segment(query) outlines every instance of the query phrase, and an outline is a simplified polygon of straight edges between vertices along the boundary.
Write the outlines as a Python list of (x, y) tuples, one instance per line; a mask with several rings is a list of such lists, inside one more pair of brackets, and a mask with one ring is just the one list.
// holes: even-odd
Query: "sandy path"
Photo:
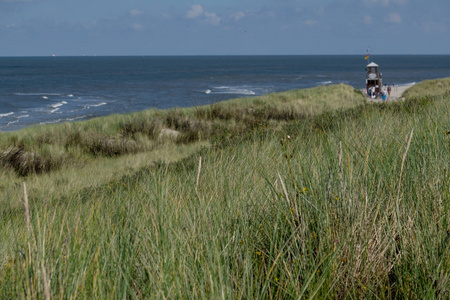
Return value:
[[(397, 85), (393, 87), (392, 86), (391, 94), (389, 97), (388, 95), (386, 101), (393, 101), (401, 99), (402, 96), (405, 91), (409, 88), (413, 86), (413, 84), (410, 84), (406, 85)], [(368, 98), (369, 101), (376, 102), (382, 102), (384, 101), (380, 98), (372, 99)]]

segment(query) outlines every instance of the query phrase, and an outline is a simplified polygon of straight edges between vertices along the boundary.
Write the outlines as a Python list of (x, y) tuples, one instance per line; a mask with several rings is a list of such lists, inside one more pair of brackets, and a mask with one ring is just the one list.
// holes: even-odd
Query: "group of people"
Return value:
[(379, 86), (375, 87), (375, 86), (368, 88), (367, 93), (367, 94), (370, 98), (374, 99), (378, 97), (381, 97), (384, 102), (387, 98), (387, 97), (391, 95), (392, 88), (389, 84), (386, 88), (386, 86), (382, 87), (381, 92), (377, 93), (376, 89)]

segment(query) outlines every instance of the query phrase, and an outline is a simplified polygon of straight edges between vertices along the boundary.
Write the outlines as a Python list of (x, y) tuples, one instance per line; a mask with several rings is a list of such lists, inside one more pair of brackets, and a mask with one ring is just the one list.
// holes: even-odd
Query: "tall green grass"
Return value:
[(280, 126), (255, 126), (253, 131), (228, 139), (224, 147), (206, 148), (189, 158), (170, 164), (160, 162), (99, 186), (87, 188), (49, 199), (37, 198), (29, 192), (31, 225), (28, 231), (23, 209), (13, 203), (2, 205), (2, 226), (0, 230), (0, 292), (2, 298), (46, 298), (44, 283), (49, 282), (49, 294), (54, 298), (109, 298), (254, 299), (325, 298), (356, 299), (448, 299), (450, 291), (450, 138), (448, 134), (450, 101), (445, 92), (438, 95), (415, 96), (403, 102), (384, 104), (370, 104), (342, 111), (328, 111), (322, 115), (284, 121)]
[(124, 115), (116, 115), (94, 119), (87, 121), (61, 124), (49, 126), (38, 126), (15, 132), (0, 134), (0, 199), (16, 199), (20, 193), (21, 183), (25, 179), (34, 195), (62, 195), (61, 189), (77, 189), (106, 182), (123, 174), (127, 174), (141, 167), (148, 166), (160, 160), (173, 161), (189, 155), (202, 147), (207, 147), (211, 144), (224, 145), (235, 136), (248, 134), (248, 132), (265, 128), (275, 129), (290, 120), (302, 117), (319, 115), (324, 112), (362, 105), (364, 101), (362, 94), (355, 91), (351, 86), (338, 85), (266, 95), (259, 97), (238, 99), (207, 106), (182, 109), (176, 108), (164, 111), (158, 110), (150, 110)]
[(173, 109), (165, 111), (151, 110), (125, 115), (117, 115), (80, 122), (49, 126), (38, 126), (11, 133), (0, 134), (0, 165), (13, 170), (22, 177), (34, 174), (48, 173), (66, 166), (80, 166), (93, 157), (115, 157), (152, 151), (164, 147), (167, 143), (188, 144), (210, 140), (224, 140), (238, 134), (244, 133), (257, 127), (271, 125), (303, 117), (318, 115), (326, 111), (354, 107), (365, 103), (362, 95), (349, 86), (339, 85), (330, 87), (322, 87), (304, 90), (300, 90), (245, 99), (238, 99), (207, 106), (183, 109)]

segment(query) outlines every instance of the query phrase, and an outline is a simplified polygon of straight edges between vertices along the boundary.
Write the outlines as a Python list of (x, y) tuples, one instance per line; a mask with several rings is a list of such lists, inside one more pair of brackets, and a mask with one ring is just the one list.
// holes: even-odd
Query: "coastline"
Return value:
[[(29, 126), (24, 127), (20, 127), (16, 129), (8, 130), (4, 130), (5, 128), (0, 127), (0, 133), (17, 132), (29, 128), (39, 126), (56, 125), (60, 125), (68, 123), (79, 122), (84, 122), (95, 119), (108, 117), (116, 114), (110, 114), (112, 115), (99, 116), (91, 118), (78, 120), (75, 118), (71, 121), (59, 122), (30, 124)], [(392, 90), (391, 95), (384, 101), (395, 101), (400, 99), (405, 91), (417, 83), (413, 83), (411, 84), (395, 85)], [(264, 97), (270, 94), (278, 94), (295, 91), (296, 90), (307, 90), (315, 87), (309, 87), (307, 88), (302, 88), (285, 91), (284, 92), (268, 93), (258, 97)], [(383, 102), (383, 100), (379, 98), (372, 99), (366, 96), (367, 100), (372, 102), (379, 103)], [(243, 99), (240, 97), (234, 98), (218, 102), (216, 103), (224, 103), (238, 99)], [(124, 114), (143, 113), (150, 109), (144, 109), (139, 111), (133, 112), (128, 112)], [(359, 90), (364, 94), (364, 89)], [(162, 112), (168, 109), (160, 109)], [(185, 108), (192, 108), (197, 106), (187, 107)], [(328, 86), (334, 86), (332, 85), (325, 85)], [(254, 98), (252, 97), (246, 97), (249, 98)]]
[[(364, 69), (367, 63), (359, 56), (311, 56), (286, 56), (264, 57), (256, 56), (234, 57), (97, 57), (19, 58), (8, 58), (0, 59), (0, 69), (7, 75), (2, 77), (4, 81), (0, 90), (0, 131), (13, 131), (37, 124), (50, 124), (76, 120), (86, 120), (118, 113), (136, 112), (151, 108), (158, 109), (191, 107), (210, 104), (239, 97), (256, 96), (318, 86), (344, 83), (357, 89), (365, 88)], [(386, 55), (376, 57), (376, 61), (380, 66), (385, 76), (383, 82), (397, 85), (419, 82), (423, 80), (447, 77), (450, 71), (450, 56), (440, 57), (430, 56), (418, 57), (412, 56), (402, 57)]]
[[(15, 299), (27, 295), (42, 293), (42, 274), (54, 278), (49, 289), (53, 298), (82, 294), (89, 298), (200, 298), (255, 298), (289, 298), (315, 295), (319, 298), (374, 298), (407, 298), (413, 294), (420, 298), (446, 298), (448, 291), (445, 281), (450, 275), (447, 238), (450, 198), (447, 185), (450, 162), (448, 151), (450, 115), (450, 78), (421, 83), (404, 93), (405, 102), (393, 102), (388, 105), (368, 105), (361, 92), (346, 84), (270, 95), (264, 97), (242, 99), (223, 105), (166, 111), (157, 116), (148, 112), (61, 126), (47, 126), (15, 134), (13, 139), (0, 134), (6, 148), (0, 155), (0, 200), (3, 225), (0, 230), (3, 261), (1, 287), (5, 298)], [(301, 119), (305, 107), (295, 108), (299, 100), (309, 100), (306, 105), (316, 111), (315, 118)], [(165, 139), (163, 127), (180, 131), (179, 140)], [(329, 110), (352, 98), (357, 109)], [(26, 272), (38, 266), (43, 272)], [(319, 115), (323, 110), (317, 104), (331, 112)]]

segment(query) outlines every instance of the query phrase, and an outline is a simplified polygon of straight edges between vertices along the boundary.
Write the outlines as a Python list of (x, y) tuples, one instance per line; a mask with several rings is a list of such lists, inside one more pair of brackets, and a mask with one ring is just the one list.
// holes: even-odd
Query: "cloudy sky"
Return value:
[(95, 55), (224, 55), (303, 54), (364, 54), (366, 48), (371, 48), (376, 54), (450, 54), (450, 0), (444, 0), (0, 0), (0, 56)]

